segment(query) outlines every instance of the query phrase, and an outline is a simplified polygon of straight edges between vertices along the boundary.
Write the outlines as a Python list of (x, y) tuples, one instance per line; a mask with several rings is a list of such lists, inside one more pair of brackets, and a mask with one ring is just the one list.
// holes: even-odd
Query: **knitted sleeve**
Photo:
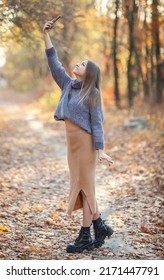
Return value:
[(104, 149), (104, 136), (103, 119), (103, 113), (100, 106), (98, 106), (90, 108), (90, 115), (91, 125), (93, 137), (94, 143), (94, 147), (96, 150), (100, 149)]
[(65, 85), (66, 84), (72, 80), (71, 78), (66, 72), (64, 68), (59, 60), (57, 53), (54, 47), (52, 47), (48, 49), (45, 49), (46, 54), (48, 62), (49, 67), (51, 71), (51, 73), (55, 81), (62, 90), (64, 90), (63, 89)]

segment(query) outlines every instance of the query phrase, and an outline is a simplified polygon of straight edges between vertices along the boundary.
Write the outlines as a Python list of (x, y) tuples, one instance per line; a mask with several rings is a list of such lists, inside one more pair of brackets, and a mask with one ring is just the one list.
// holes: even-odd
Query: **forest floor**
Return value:
[[(114, 159), (114, 163), (111, 167), (98, 163), (96, 173), (96, 191), (99, 207), (103, 218), (114, 228), (114, 233), (110, 239), (106, 239), (104, 245), (100, 248), (78, 254), (68, 254), (65, 247), (76, 238), (80, 229), (82, 214), (80, 210), (73, 213), (72, 217), (67, 216), (66, 212), (69, 187), (69, 175), (66, 154), (66, 142), (64, 122), (56, 122), (53, 118), (53, 110), (43, 110), (31, 95), (2, 91), (0, 95), (1, 102), (0, 107), (0, 143), (1, 147), (0, 160), (0, 259), (4, 260), (33, 259), (49, 260), (90, 259), (96, 260), (107, 259), (164, 259), (164, 240), (163, 207), (164, 201), (162, 185), (164, 177), (163, 172), (164, 160), (163, 149), (164, 139), (162, 112), (162, 107), (144, 107), (129, 111), (111, 108), (105, 115), (105, 151)], [(140, 126), (133, 128), (124, 125), (133, 117), (143, 117), (148, 125), (143, 128)]]

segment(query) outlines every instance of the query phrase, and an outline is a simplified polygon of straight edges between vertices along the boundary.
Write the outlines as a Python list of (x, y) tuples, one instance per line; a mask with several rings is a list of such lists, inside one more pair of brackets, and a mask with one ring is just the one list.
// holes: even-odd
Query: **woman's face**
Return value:
[(73, 72), (75, 75), (77, 79), (82, 80), (83, 80), (85, 76), (86, 68), (88, 60), (84, 60), (84, 61), (77, 63), (75, 68), (74, 68)]

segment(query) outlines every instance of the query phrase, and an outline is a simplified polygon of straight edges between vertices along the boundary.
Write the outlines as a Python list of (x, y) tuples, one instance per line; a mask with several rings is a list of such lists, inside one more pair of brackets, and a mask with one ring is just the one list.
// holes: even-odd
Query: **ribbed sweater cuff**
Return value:
[(94, 145), (96, 150), (102, 149), (103, 150), (104, 149), (104, 145), (103, 142), (95, 142)]

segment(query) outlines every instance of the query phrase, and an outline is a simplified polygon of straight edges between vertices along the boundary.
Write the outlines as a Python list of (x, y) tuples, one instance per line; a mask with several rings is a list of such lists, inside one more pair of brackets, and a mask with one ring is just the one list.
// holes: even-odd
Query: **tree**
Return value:
[(159, 33), (159, 0), (153, 0), (152, 7), (152, 36), (153, 40), (152, 51), (154, 51), (153, 55), (155, 56), (156, 64), (155, 72), (156, 76), (156, 85), (155, 98), (158, 104), (162, 102), (162, 91), (163, 87), (162, 74), (162, 66), (161, 51), (160, 52), (161, 47)]
[(135, 80), (133, 77), (133, 71), (135, 63), (135, 39), (134, 35), (135, 27), (135, 22), (136, 16), (138, 9), (137, 5), (135, 0), (129, 0), (123, 2), (124, 5), (125, 15), (127, 19), (129, 30), (129, 35), (128, 33), (129, 39), (129, 56), (127, 66), (127, 71), (128, 89), (128, 94), (127, 92), (128, 101), (130, 108), (133, 104), (133, 94), (134, 80)]
[(118, 20), (118, 16), (119, 2), (121, 1), (117, 0), (115, 2), (115, 13), (114, 28), (113, 45), (113, 57), (114, 73), (114, 90), (116, 105), (118, 107), (120, 107), (120, 101), (119, 84), (119, 78), (118, 65), (117, 60), (118, 62), (117, 55), (117, 36)]

